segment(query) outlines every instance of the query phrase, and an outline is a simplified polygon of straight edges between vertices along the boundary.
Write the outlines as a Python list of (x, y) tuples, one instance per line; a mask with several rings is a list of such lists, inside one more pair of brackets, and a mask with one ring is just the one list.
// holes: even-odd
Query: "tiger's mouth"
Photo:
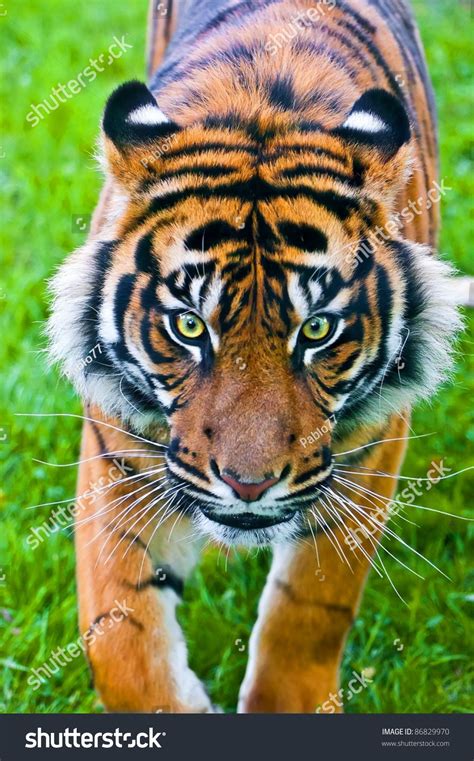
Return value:
[(246, 512), (235, 514), (228, 514), (210, 509), (202, 505), (201, 510), (205, 517), (216, 523), (243, 531), (254, 531), (257, 529), (262, 529), (267, 528), (290, 521), (295, 514), (295, 510), (288, 509), (281, 512), (277, 515), (270, 515), (266, 516), (250, 512)]
[(220, 500), (212, 491), (193, 485), (169, 469), (169, 482), (181, 488), (179, 495), (179, 509), (186, 511), (192, 519), (199, 533), (227, 546), (269, 546), (273, 544), (296, 540), (307, 536), (307, 510), (314, 504), (322, 484), (326, 483), (331, 477), (330, 473), (320, 482), (304, 488), (295, 494), (289, 493), (269, 500), (243, 501), (236, 499)]

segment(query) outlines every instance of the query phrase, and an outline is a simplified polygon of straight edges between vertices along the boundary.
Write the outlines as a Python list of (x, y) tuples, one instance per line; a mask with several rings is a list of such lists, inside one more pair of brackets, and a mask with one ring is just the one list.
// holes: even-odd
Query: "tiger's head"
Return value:
[[(431, 395), (450, 367), (450, 347), (460, 321), (450, 295), (450, 268), (423, 246), (403, 239), (390, 222), (395, 200), (411, 173), (411, 126), (402, 104), (385, 90), (370, 90), (357, 98), (339, 125), (328, 128), (275, 112), (270, 119), (243, 124), (228, 116), (181, 127), (167, 119), (146, 86), (133, 81), (119, 88), (109, 99), (104, 113), (102, 136), (110, 190), (107, 223), (65, 262), (53, 280), (54, 306), (49, 325), (53, 358), (59, 361), (83, 398), (149, 437), (165, 415), (170, 431), (167, 461), (170, 477), (184, 485), (187, 504), (202, 529), (225, 543), (264, 543), (296, 536), (304, 524), (305, 511), (333, 470), (333, 451), (350, 433), (385, 422), (390, 416)], [(375, 244), (373, 230), (384, 231)]]

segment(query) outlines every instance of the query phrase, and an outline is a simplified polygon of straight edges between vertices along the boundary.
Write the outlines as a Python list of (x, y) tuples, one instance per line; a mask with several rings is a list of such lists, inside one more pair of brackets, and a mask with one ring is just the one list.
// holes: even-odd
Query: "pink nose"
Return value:
[(279, 478), (269, 478), (257, 483), (243, 483), (224, 473), (221, 476), (222, 480), (230, 486), (238, 495), (241, 499), (248, 502), (255, 501), (268, 489), (279, 481)]

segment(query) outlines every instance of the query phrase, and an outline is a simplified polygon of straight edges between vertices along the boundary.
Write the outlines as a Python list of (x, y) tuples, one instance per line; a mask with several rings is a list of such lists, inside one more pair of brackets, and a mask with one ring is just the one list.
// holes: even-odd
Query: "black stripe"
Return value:
[[(110, 611), (100, 615), (96, 617), (90, 626), (87, 630), (86, 634), (90, 634), (94, 633), (95, 629), (99, 626), (101, 621), (104, 619), (110, 618), (113, 609)], [(127, 621), (133, 625), (138, 629), (143, 630), (144, 628), (143, 624), (135, 619), (134, 617), (129, 614), (128, 615), (122, 614), (122, 618), (121, 621)], [(90, 644), (86, 642), (87, 647)], [(112, 619), (114, 622), (115, 620), (113, 617)]]
[(319, 228), (306, 224), (295, 224), (290, 221), (283, 221), (278, 224), (279, 231), (287, 245), (307, 251), (316, 252), (326, 252), (328, 243), (327, 237)]
[(167, 172), (157, 174), (155, 178), (148, 179), (143, 182), (141, 186), (141, 191), (146, 191), (158, 182), (166, 181), (189, 175), (197, 175), (204, 178), (220, 177), (227, 176), (239, 170), (233, 167), (217, 165), (210, 166), (208, 165), (199, 165), (197, 166), (183, 166)]
[[(186, 482), (188, 488), (187, 489), (188, 495), (196, 496), (202, 495), (213, 498), (214, 502), (218, 502), (219, 498), (212, 492), (201, 487), (196, 485), (195, 483), (190, 482)], [(175, 478), (179, 477), (181, 481), (183, 481), (182, 476), (177, 476), (173, 473)], [(192, 504), (190, 500), (188, 507)], [(197, 492), (197, 495), (193, 494), (193, 492)], [(184, 496), (188, 496), (185, 493)]]
[(130, 354), (123, 338), (123, 331), (125, 315), (129, 307), (136, 280), (136, 274), (131, 273), (121, 276), (116, 288), (114, 296), (114, 321), (115, 327), (120, 339), (117, 343), (113, 344), (113, 348), (120, 359), (124, 359), (136, 364), (135, 360)]
[(350, 354), (342, 363), (338, 365), (337, 370), (338, 373), (343, 374), (349, 371), (352, 367), (355, 361), (360, 355), (360, 347), (352, 352)]
[(342, 411), (339, 412), (339, 420), (347, 416), (349, 413), (353, 415), (363, 412), (367, 394), (372, 390), (372, 384), (386, 364), (388, 359), (388, 348), (386, 342), (389, 327), (392, 315), (393, 295), (386, 269), (382, 265), (377, 264), (376, 269), (377, 311), (376, 313), (379, 318), (381, 323), (381, 337), (376, 356), (372, 361), (363, 368), (357, 377), (352, 380), (353, 384), (363, 376), (365, 376), (365, 383), (362, 397), (352, 400), (348, 399)]
[(214, 141), (210, 141), (206, 143), (192, 145), (172, 151), (167, 152), (166, 157), (175, 159), (175, 158), (191, 156), (191, 155), (208, 152), (223, 151), (226, 155), (230, 152), (238, 152), (247, 153), (253, 156), (258, 155), (258, 150), (255, 146), (249, 145), (234, 145), (230, 143)]
[[(313, 57), (321, 55), (331, 62), (331, 66), (335, 69), (337, 67), (343, 70), (347, 77), (356, 85), (358, 78), (358, 73), (355, 69), (354, 64), (354, 58), (362, 58), (349, 44), (350, 52), (350, 57), (347, 56), (333, 46), (329, 39), (327, 43), (309, 43), (308, 47), (313, 50)], [(329, 38), (333, 37), (337, 39), (344, 45), (344, 36), (336, 32), (325, 25), (321, 25), (320, 30), (321, 35), (325, 34)], [(299, 41), (292, 47), (299, 49)], [(364, 67), (369, 66), (367, 60)], [(364, 65), (363, 58), (362, 63)]]
[[(353, 43), (350, 38), (343, 34), (332, 29), (326, 25), (321, 25), (321, 34), (325, 34), (329, 38), (333, 38), (337, 40), (346, 48), (350, 51), (350, 60), (339, 53), (338, 57), (338, 61), (343, 69), (355, 83), (357, 79), (357, 75), (354, 69), (354, 59), (358, 60), (364, 70), (371, 69), (373, 74), (373, 66), (369, 60)], [(323, 46), (314, 43), (306, 39), (299, 39), (292, 47), (298, 53), (303, 53), (307, 52), (314, 56), (325, 54)], [(335, 52), (328, 44), (327, 49), (329, 54), (325, 56), (332, 61), (335, 55)]]
[[(380, 52), (373, 39), (364, 32), (360, 32), (353, 24), (342, 19), (337, 22), (339, 26), (345, 28), (354, 35), (364, 48), (368, 50), (377, 64), (382, 70), (393, 91), (397, 94), (402, 103), (406, 104), (405, 94), (402, 87), (395, 77), (395, 75)], [(347, 8), (346, 4), (341, 2), (343, 0), (338, 0), (338, 7), (342, 5)], [(372, 26), (373, 33), (377, 30)], [(354, 11), (349, 14), (354, 16)]]
[[(347, 380), (343, 380), (335, 381), (332, 386), (327, 385), (322, 379), (319, 375), (314, 377), (320, 387), (330, 396), (334, 396), (340, 393), (346, 393), (348, 385), (349, 382)], [(339, 372), (339, 367), (337, 371)]]
[(130, 406), (137, 408), (141, 413), (148, 412), (157, 413), (159, 408), (157, 400), (153, 394), (151, 389), (139, 388), (136, 386), (136, 382), (131, 382), (123, 375), (119, 383), (124, 399), (129, 402)]
[(357, 200), (342, 195), (332, 190), (315, 190), (311, 186), (303, 185), (291, 187), (276, 187), (255, 176), (250, 182), (239, 182), (219, 185), (215, 187), (192, 187), (167, 193), (152, 200), (147, 210), (132, 222), (129, 232), (144, 223), (152, 215), (158, 212), (170, 211), (181, 202), (193, 198), (209, 199), (224, 198), (231, 198), (241, 201), (269, 201), (275, 198), (291, 199), (300, 197), (304, 197), (325, 208), (342, 221), (347, 219), (351, 212), (358, 211), (360, 206)]
[(221, 25), (239, 18), (245, 15), (247, 18), (261, 10), (273, 4), (281, 2), (281, 0), (243, 0), (243, 1), (221, 11), (199, 31), (199, 35), (205, 35), (207, 32), (214, 31)]
[(138, 271), (148, 273), (152, 273), (155, 265), (153, 243), (153, 232), (150, 232), (140, 238), (135, 251), (135, 265)]
[(306, 163), (298, 163), (292, 167), (281, 171), (279, 177), (287, 179), (292, 179), (306, 177), (311, 177), (315, 175), (328, 177), (338, 181), (347, 183), (356, 187), (360, 187), (362, 183), (362, 177), (340, 173), (334, 170)]
[(282, 157), (286, 158), (289, 152), (302, 153), (313, 156), (320, 156), (335, 160), (346, 166), (347, 162), (346, 156), (340, 154), (335, 151), (325, 148), (314, 146), (310, 143), (295, 143), (291, 144), (285, 144), (275, 149), (263, 152), (263, 158), (268, 161), (274, 160)]
[[(101, 244), (95, 253), (90, 267), (94, 281), (90, 291), (90, 296), (87, 301), (80, 319), (81, 321), (81, 331), (84, 338), (84, 344), (89, 352), (95, 347), (102, 344), (99, 334), (99, 317), (103, 299), (103, 290), (105, 281), (107, 274), (113, 263), (113, 254), (119, 241), (109, 241)], [(90, 364), (85, 366), (86, 373), (98, 368), (96, 360), (92, 354), (93, 360)], [(101, 367), (101, 373), (106, 374), (111, 371), (106, 367)]]
[[(225, 221), (217, 219), (192, 231), (184, 241), (185, 248), (206, 252), (211, 248), (229, 242), (238, 242), (245, 238), (245, 231), (237, 229)], [(202, 267), (201, 272), (197, 269), (198, 276), (202, 274)]]
[(337, 0), (337, 8), (339, 8), (352, 17), (354, 21), (368, 33), (373, 35), (377, 32), (377, 28), (365, 17), (359, 13), (355, 10), (343, 0)]
[[(103, 454), (108, 454), (108, 449), (104, 438), (102, 433), (97, 424), (93, 420), (89, 420), (89, 423), (91, 426), (98, 443), (99, 447), (100, 454), (105, 455)], [(87, 415), (90, 416), (90, 412), (87, 406)]]
[[(185, 59), (172, 60), (169, 64), (164, 66), (157, 72), (158, 84), (160, 89), (166, 84), (175, 80), (184, 74), (189, 75), (196, 71), (201, 71), (205, 67), (209, 67), (224, 62), (238, 67), (242, 60), (252, 64), (258, 51), (264, 52), (266, 41), (254, 41), (249, 48), (241, 44), (234, 44), (228, 48), (195, 60), (191, 63)], [(213, 31), (219, 25), (228, 20), (230, 15), (236, 14), (238, 9), (239, 15), (245, 12), (248, 16), (259, 10), (257, 6), (261, 3), (263, 7), (282, 0), (245, 0), (237, 5), (220, 13), (214, 18), (202, 29), (196, 28), (195, 43), (209, 31)]]
[(176, 378), (176, 375), (167, 375), (155, 373), (153, 377), (168, 391), (174, 390), (184, 383), (188, 378), (192, 376), (194, 368), (190, 368), (180, 377)]
[(169, 447), (167, 454), (169, 460), (177, 465), (185, 471), (190, 474), (210, 484), (210, 481), (206, 474), (201, 472), (199, 469), (185, 462), (177, 455), (172, 452)]

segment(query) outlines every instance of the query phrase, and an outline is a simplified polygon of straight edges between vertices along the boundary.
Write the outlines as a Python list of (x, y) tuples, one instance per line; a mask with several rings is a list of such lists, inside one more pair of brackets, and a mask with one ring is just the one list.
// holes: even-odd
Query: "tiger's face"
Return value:
[(333, 451), (349, 432), (381, 422), (434, 390), (449, 367), (449, 347), (459, 319), (450, 300), (449, 271), (427, 248), (384, 233), (377, 245), (367, 243), (373, 229), (387, 230), (393, 203), (409, 174), (410, 127), (402, 105), (387, 93), (373, 89), (359, 98), (342, 124), (328, 131), (319, 125), (299, 125), (280, 119), (247, 128), (218, 120), (181, 129), (165, 118), (146, 86), (130, 82), (110, 98), (103, 120), (105, 152), (113, 183), (108, 224), (64, 264), (54, 281), (55, 304), (50, 323), (53, 352), (84, 398), (152, 437), (154, 425), (165, 415), (171, 432), (167, 460), (170, 477), (183, 485), (186, 504), (204, 531), (227, 543), (261, 544), (295, 536), (305, 528), (305, 512), (331, 474)]

